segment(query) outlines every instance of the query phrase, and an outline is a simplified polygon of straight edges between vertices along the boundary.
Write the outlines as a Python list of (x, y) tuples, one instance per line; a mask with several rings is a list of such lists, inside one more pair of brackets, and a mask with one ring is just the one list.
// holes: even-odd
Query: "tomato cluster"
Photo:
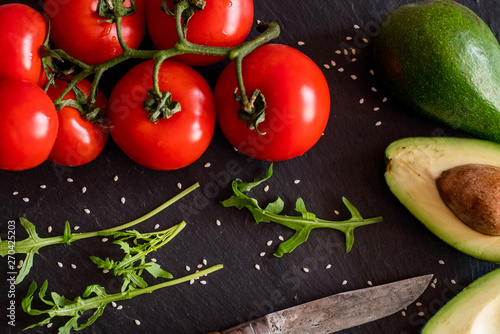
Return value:
[[(0, 170), (23, 170), (35, 167), (46, 160), (66, 166), (79, 166), (90, 162), (100, 154), (110, 134), (116, 144), (133, 160), (144, 167), (160, 170), (170, 170), (184, 167), (198, 159), (208, 147), (214, 132), (217, 117), (223, 133), (234, 147), (253, 158), (273, 161), (289, 159), (301, 155), (315, 144), (326, 127), (330, 109), (330, 96), (327, 83), (320, 69), (306, 56), (293, 48), (276, 44), (262, 45), (243, 58), (241, 69), (248, 92), (260, 91), (266, 101), (257, 129), (238, 118), (242, 104), (234, 100), (238, 93), (237, 69), (232, 61), (218, 78), (214, 94), (205, 80), (192, 66), (204, 66), (219, 62), (224, 56), (212, 54), (179, 53), (159, 64), (156, 59), (147, 60), (130, 69), (113, 88), (108, 100), (97, 88), (98, 80), (79, 78), (77, 84), (72, 84), (75, 75), (47, 65), (46, 59), (57, 61), (49, 51), (51, 46), (63, 51), (80, 68), (109, 64), (129, 50), (138, 50), (147, 31), (157, 50), (171, 49), (179, 45), (178, 33), (174, 17), (170, 12), (178, 0), (123, 0), (122, 7), (135, 9), (117, 21), (104, 16), (100, 8), (102, 0), (75, 0), (69, 1), (45, 0), (42, 14), (27, 5), (15, 3), (0, 5), (0, 30), (7, 33), (0, 34), (0, 125), (5, 131), (0, 132)], [(253, 23), (253, 0), (207, 0), (204, 7), (188, 19), (183, 16), (185, 39), (194, 45), (225, 49), (235, 48), (245, 41)], [(161, 106), (147, 108), (149, 98)], [(50, 20), (50, 36), (47, 35)]]

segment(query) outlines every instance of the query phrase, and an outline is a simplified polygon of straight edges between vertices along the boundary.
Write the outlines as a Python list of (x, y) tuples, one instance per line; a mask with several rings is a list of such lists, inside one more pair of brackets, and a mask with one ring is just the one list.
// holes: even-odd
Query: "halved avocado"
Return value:
[(385, 179), (390, 189), (403, 205), (435, 235), (460, 251), (476, 258), (500, 264), (500, 236), (492, 236), (480, 233), (463, 223), (446, 205), (441, 198), (436, 185), (436, 180), (444, 171), (457, 166), (473, 163), (500, 166), (500, 144), (482, 140), (462, 138), (441, 137), (435, 138), (419, 137), (401, 139), (390, 144), (385, 151), (387, 164)]
[(500, 268), (481, 277), (472, 283), (446, 304), (429, 320), (423, 329), (422, 334), (496, 334), (500, 333)]

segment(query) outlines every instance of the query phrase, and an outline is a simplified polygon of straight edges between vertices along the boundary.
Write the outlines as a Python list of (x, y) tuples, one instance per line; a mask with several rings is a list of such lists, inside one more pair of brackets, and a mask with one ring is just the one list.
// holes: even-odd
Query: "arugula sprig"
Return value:
[[(223, 265), (216, 265), (204, 270), (179, 278), (156, 284), (148, 287), (136, 289), (131, 289), (113, 294), (107, 294), (104, 288), (99, 285), (91, 285), (87, 287), (81, 297), (77, 297), (73, 300), (67, 298), (54, 292), (50, 294), (52, 300), (45, 299), (45, 295), (48, 287), (48, 282), (45, 280), (38, 293), (39, 300), (51, 308), (43, 310), (33, 309), (32, 304), (37, 287), (36, 283), (32, 282), (26, 296), (22, 301), (22, 307), (25, 312), (34, 316), (47, 314), (47, 318), (40, 322), (30, 326), (25, 329), (46, 325), (52, 321), (55, 317), (71, 317), (64, 325), (59, 328), (59, 334), (69, 334), (72, 330), (79, 331), (93, 324), (104, 312), (105, 308), (109, 303), (116, 302), (128, 299), (144, 294), (151, 293), (160, 289), (189, 281), (216, 271), (222, 269)], [(84, 313), (93, 310), (95, 312), (82, 324), (77, 323)]]
[(244, 182), (240, 179), (235, 179), (232, 183), (232, 189), (235, 194), (228, 199), (221, 202), (224, 207), (235, 207), (239, 209), (246, 208), (252, 213), (254, 219), (257, 223), (264, 222), (268, 223), (273, 222), (283, 225), (295, 231), (294, 235), (288, 239), (280, 243), (278, 249), (274, 254), (277, 257), (282, 257), (285, 253), (290, 253), (298, 246), (306, 241), (311, 231), (316, 228), (329, 228), (341, 231), (345, 234), (346, 240), (346, 254), (351, 250), (354, 242), (354, 228), (362, 226), (377, 223), (382, 221), (382, 217), (364, 219), (356, 208), (343, 196), (342, 201), (349, 211), (351, 215), (350, 219), (342, 221), (330, 221), (317, 218), (315, 214), (307, 211), (305, 204), (302, 198), (297, 199), (295, 206), (295, 210), (301, 214), (301, 216), (294, 216), (280, 215), (284, 208), (284, 202), (279, 196), (272, 202), (267, 205), (264, 209), (260, 207), (257, 199), (248, 196), (244, 194), (260, 184), (268, 180), (272, 175), (272, 163), (265, 175), (250, 182)]
[(123, 276), (123, 282), (121, 290), (123, 292), (129, 289), (144, 288), (148, 286), (146, 282), (141, 276), (145, 270), (155, 278), (161, 277), (169, 279), (173, 278), (172, 274), (164, 270), (157, 263), (150, 261), (146, 263), (146, 256), (164, 245), (174, 238), (186, 225), (185, 221), (178, 224), (166, 230), (152, 233), (141, 233), (135, 230), (122, 232), (108, 232), (98, 233), (102, 236), (111, 236), (116, 240), (112, 243), (119, 245), (125, 254), (124, 258), (120, 261), (114, 261), (107, 258), (104, 260), (95, 256), (90, 257), (93, 262), (100, 268), (108, 270), (112, 270), (115, 276)]
[(111, 233), (117, 231), (124, 230), (140, 223), (150, 218), (168, 207), (199, 187), (199, 183), (195, 183), (150, 212), (132, 221), (118, 226), (100, 231), (96, 231), (83, 233), (72, 233), (70, 225), (68, 221), (66, 221), (63, 235), (45, 238), (39, 237), (35, 225), (26, 219), (21, 217), (20, 221), (29, 236), (21, 241), (16, 241), (14, 247), (9, 240), (0, 240), (0, 256), (4, 257), (12, 253), (12, 247), (17, 257), (20, 254), (26, 254), (23, 264), (16, 278), (15, 284), (20, 283), (27, 276), (33, 265), (34, 258), (35, 254), (39, 254), (39, 250), (44, 247), (60, 244), (71, 244), (71, 242), (89, 238), (96, 237), (103, 233)]

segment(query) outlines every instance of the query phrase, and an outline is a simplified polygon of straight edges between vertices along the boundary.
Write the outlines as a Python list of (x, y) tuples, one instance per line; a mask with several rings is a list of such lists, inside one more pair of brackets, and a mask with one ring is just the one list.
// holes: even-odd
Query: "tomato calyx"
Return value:
[[(193, 16), (195, 12), (204, 9), (206, 2), (205, 0), (171, 0), (177, 9), (179, 3), (183, 3), (182, 14), (181, 13), (182, 19), (182, 28), (185, 36), (186, 34), (187, 26), (189, 19)], [(162, 0), (161, 5), (161, 10), (166, 13), (170, 15), (175, 16), (175, 11), (172, 11), (168, 8), (166, 0)]]
[(179, 102), (172, 100), (172, 96), (170, 92), (163, 92), (159, 96), (154, 88), (148, 89), (148, 96), (149, 98), (144, 101), (143, 106), (144, 109), (150, 113), (148, 117), (151, 122), (156, 123), (163, 119), (168, 119), (173, 115), (181, 110), (181, 106)]
[(239, 120), (247, 122), (247, 127), (251, 130), (255, 130), (259, 135), (263, 135), (267, 134), (259, 131), (258, 126), (261, 123), (265, 120), (266, 101), (264, 96), (260, 90), (256, 89), (249, 98), (243, 95), (238, 95), (238, 89), (237, 87), (233, 93), (234, 98), (241, 106), (238, 111), (238, 116)]
[(101, 107), (95, 107), (95, 101), (91, 101), (91, 99), (86, 97), (80, 88), (75, 85), (72, 89), (75, 95), (76, 100), (72, 99), (63, 100), (55, 105), (57, 112), (63, 108), (68, 106), (77, 109), (80, 113), (83, 119), (93, 123), (99, 124), (103, 124), (105, 119), (104, 114)]
[(99, 0), (97, 6), (97, 12), (99, 16), (107, 18), (107, 19), (102, 21), (112, 23), (116, 22), (116, 18), (128, 16), (134, 14), (137, 10), (137, 6), (134, 0), (130, 1), (132, 7), (127, 7), (123, 6), (124, 0)]

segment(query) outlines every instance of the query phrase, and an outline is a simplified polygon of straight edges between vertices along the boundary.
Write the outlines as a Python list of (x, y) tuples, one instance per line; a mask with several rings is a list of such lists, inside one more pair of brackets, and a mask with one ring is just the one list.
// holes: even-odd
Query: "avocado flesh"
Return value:
[(496, 334), (500, 333), (500, 268), (487, 274), (473, 282), (438, 311), (427, 323), (423, 329), (422, 334), (483, 334)]
[(500, 236), (492, 236), (480, 233), (471, 228), (458, 219), (456, 215), (449, 209), (440, 197), (436, 184), (436, 179), (446, 170), (461, 165), (473, 163), (500, 166), (500, 144), (477, 139), (442, 137), (436, 138), (416, 137), (401, 139), (390, 144), (386, 150), (387, 168), (385, 174), (386, 181), (391, 191), (409, 211), (439, 238), (460, 251), (476, 258), (495, 263), (500, 263)]
[(473, 12), (469, 8), (450, 0), (431, 0), (406, 5), (396, 8), (382, 21), (379, 34), (374, 41), (374, 59), (377, 72), (392, 94), (405, 104), (427, 116), (456, 128), (469, 132), (483, 139), (500, 142), (500, 46), (490, 28)]

